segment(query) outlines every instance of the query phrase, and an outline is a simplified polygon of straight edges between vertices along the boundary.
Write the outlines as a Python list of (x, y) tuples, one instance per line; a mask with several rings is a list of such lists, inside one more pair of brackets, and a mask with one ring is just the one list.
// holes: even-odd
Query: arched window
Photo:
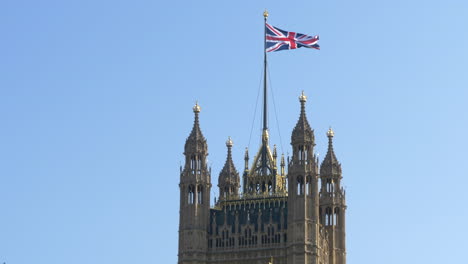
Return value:
[(311, 195), (312, 193), (312, 187), (311, 180), (311, 176), (307, 176), (306, 181), (306, 195)]
[(198, 186), (197, 191), (197, 196), (198, 204), (202, 204), (203, 202), (203, 188), (202, 186)]
[(194, 194), (195, 192), (194, 187), (193, 185), (189, 185), (188, 190), (188, 204), (193, 204), (194, 202)]
[(327, 179), (326, 182), (326, 191), (330, 193), (333, 193), (334, 191), (334, 184), (332, 179)]
[(190, 168), (193, 172), (196, 168), (196, 159), (194, 155), (192, 155), (190, 159)]
[(338, 207), (337, 206), (334, 210), (334, 225), (339, 225), (339, 211), (340, 211)]
[(304, 148), (301, 144), (301, 146), (298, 146), (298, 158), (301, 164), (303, 162), (301, 162), (303, 159), (304, 152)]
[(308, 153), (309, 155), (308, 151), (308, 147), (306, 146), (304, 146), (304, 150), (303, 157), (304, 163), (307, 163), (308, 157)]
[(297, 194), (299, 195), (303, 195), (304, 193), (304, 181), (302, 176), (298, 176), (297, 179)]
[(198, 155), (192, 155), (190, 159), (190, 168), (192, 172), (193, 173), (198, 174), (202, 173), (201, 172), (202, 165), (201, 167), (202, 162), (201, 157)]
[(332, 225), (332, 209), (329, 207), (327, 207), (325, 213), (325, 225), (328, 226)]
[(271, 195), (273, 192), (273, 186), (271, 181), (269, 181), (268, 184), (268, 193)]

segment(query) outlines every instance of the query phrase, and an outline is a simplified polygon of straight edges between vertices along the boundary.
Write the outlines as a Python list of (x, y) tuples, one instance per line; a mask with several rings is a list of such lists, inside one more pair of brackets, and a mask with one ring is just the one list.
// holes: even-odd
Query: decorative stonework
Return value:
[(264, 264), (272, 262), (276, 264), (346, 264), (345, 231), (345, 193), (341, 185), (342, 171), (333, 149), (334, 132), (330, 129), (327, 134), (329, 139), (328, 152), (320, 167), (318, 159), (314, 152), (315, 138), (306, 116), (305, 105), (307, 98), (303, 92), (299, 99), (301, 106), (299, 119), (291, 135), (292, 157), (285, 160), (283, 154), (278, 166), (276, 146), (270, 150), (268, 133), (265, 129), (262, 136), (262, 144), (249, 169), (249, 154), (246, 148), (242, 193), (239, 174), (233, 163), (231, 150), (234, 144), (230, 138), (226, 141), (227, 157), (218, 179), (220, 196), (214, 206), (210, 207), (211, 174), (206, 164), (206, 157), (208, 153), (207, 143), (201, 131), (199, 123), (199, 115), (201, 108), (197, 103), (193, 108), (195, 116), (194, 125), (185, 145), (185, 165), (180, 176), (180, 186), (179, 264)]

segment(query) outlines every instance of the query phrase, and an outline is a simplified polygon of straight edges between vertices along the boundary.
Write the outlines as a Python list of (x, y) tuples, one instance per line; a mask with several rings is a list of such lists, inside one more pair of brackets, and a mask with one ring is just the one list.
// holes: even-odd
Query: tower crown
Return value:
[(333, 142), (334, 132), (331, 127), (330, 127), (328, 131), (327, 130), (328, 144), (328, 150), (326, 155), (321, 165), (321, 169), (320, 170), (321, 174), (341, 174), (341, 164), (339, 163), (337, 158), (334, 152), (333, 146)]
[(185, 152), (186, 154), (191, 153), (196, 153), (198, 152), (207, 153), (207, 143), (205, 138), (203, 135), (199, 125), (199, 114), (201, 111), (201, 107), (200, 107), (197, 102), (193, 108), (194, 116), (195, 114), (194, 120), (194, 124), (191, 132), (185, 143)]
[(309, 143), (313, 145), (315, 145), (315, 140), (314, 136), (313, 131), (310, 126), (306, 116), (305, 109), (305, 104), (307, 100), (307, 98), (303, 91), (302, 93), (299, 97), (299, 99), (301, 106), (301, 110), (299, 119), (294, 129), (293, 130), (291, 137), (291, 142), (293, 145), (298, 142), (302, 142)]

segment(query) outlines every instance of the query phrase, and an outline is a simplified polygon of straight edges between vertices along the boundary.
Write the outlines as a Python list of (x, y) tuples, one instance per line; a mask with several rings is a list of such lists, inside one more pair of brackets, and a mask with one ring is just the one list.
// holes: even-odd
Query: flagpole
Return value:
[(263, 175), (267, 175), (267, 153), (268, 135), (267, 128), (268, 130), (267, 123), (267, 64), (266, 41), (266, 26), (268, 15), (269, 15), (267, 10), (265, 10), (263, 14), (264, 18), (264, 79), (263, 110), (263, 120), (262, 143), (262, 169)]
[(264, 99), (264, 109), (263, 114), (264, 112), (263, 119), (263, 130), (267, 130), (267, 62), (266, 43), (266, 26), (268, 14), (267, 10), (265, 10), (263, 14), (264, 16), (264, 24), (265, 22), (264, 29)]

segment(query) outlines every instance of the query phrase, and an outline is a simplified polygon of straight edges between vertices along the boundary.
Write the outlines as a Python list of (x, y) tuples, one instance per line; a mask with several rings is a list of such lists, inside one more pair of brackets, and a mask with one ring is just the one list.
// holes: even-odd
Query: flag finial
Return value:
[(267, 19), (269, 15), (268, 11), (265, 9), (265, 11), (263, 13), (264, 18)]

